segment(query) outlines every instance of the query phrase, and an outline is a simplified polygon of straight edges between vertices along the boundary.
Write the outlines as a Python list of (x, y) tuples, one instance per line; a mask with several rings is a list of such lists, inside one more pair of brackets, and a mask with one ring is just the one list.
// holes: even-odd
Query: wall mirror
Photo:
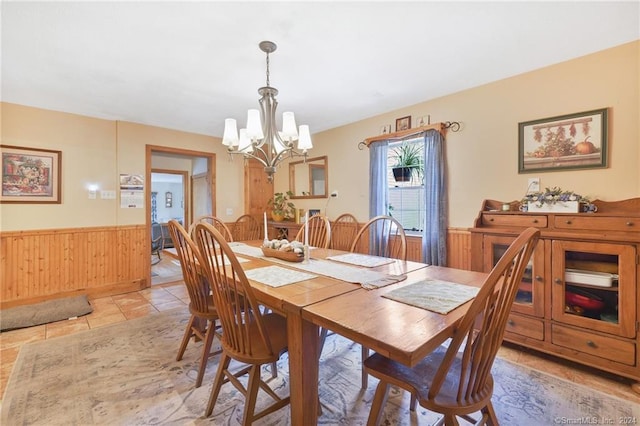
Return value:
[(291, 198), (328, 198), (328, 161), (326, 156), (309, 158), (305, 161), (298, 161), (289, 163), (289, 188), (293, 195)]

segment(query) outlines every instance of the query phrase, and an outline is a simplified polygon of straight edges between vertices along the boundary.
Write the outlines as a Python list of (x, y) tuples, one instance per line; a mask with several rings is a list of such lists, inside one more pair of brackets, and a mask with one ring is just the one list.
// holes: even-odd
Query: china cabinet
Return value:
[[(616, 202), (594, 201), (598, 212), (582, 213), (559, 213), (521, 212), (517, 210), (518, 202), (506, 203), (494, 200), (485, 200), (471, 230), (471, 266), (473, 270), (488, 272), (513, 240), (524, 229), (531, 226), (541, 229), (541, 237), (529, 263), (515, 300), (505, 334), (505, 340), (634, 379), (634, 389), (639, 392), (640, 369), (639, 338), (640, 292), (637, 287), (640, 280), (640, 197)], [(510, 205), (510, 210), (503, 210), (505, 205)]]

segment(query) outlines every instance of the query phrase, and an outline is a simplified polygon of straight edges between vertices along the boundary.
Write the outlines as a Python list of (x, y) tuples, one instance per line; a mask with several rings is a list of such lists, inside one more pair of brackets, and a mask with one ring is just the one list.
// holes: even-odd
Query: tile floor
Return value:
[[(182, 306), (186, 307), (188, 303), (188, 295), (182, 281), (164, 284), (155, 285), (150, 288), (135, 292), (90, 300), (94, 310), (91, 314), (72, 320), (68, 320), (22, 329), (0, 333), (0, 357), (1, 363), (0, 386), (0, 395), (4, 395), (4, 391), (21, 346), (26, 343), (70, 334), (149, 315)], [(502, 357), (560, 377), (573, 382), (640, 404), (640, 396), (630, 388), (631, 380), (598, 371), (587, 367), (578, 365), (513, 345), (505, 344), (498, 354)]]

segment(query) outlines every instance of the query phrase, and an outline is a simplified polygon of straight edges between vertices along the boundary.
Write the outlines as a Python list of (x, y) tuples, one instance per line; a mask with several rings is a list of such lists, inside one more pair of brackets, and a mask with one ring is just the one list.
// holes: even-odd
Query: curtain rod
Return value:
[(384, 140), (394, 140), (403, 139), (423, 133), (430, 130), (435, 130), (441, 133), (444, 137), (447, 130), (449, 129), (454, 132), (460, 131), (460, 122), (448, 122), (436, 123), (419, 127), (420, 128), (409, 129), (388, 134), (380, 135), (368, 138), (358, 143), (358, 149), (362, 150), (367, 147), (372, 143)]

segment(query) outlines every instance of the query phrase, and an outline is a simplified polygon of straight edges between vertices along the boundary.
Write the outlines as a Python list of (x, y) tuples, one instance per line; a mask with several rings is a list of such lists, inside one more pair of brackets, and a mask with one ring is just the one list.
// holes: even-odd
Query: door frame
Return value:
[[(172, 154), (177, 156), (196, 157), (202, 157), (207, 159), (207, 172), (209, 176), (211, 200), (212, 214), (216, 216), (216, 182), (215, 178), (216, 174), (216, 154), (211, 152), (198, 151), (194, 150), (146, 144), (145, 147), (145, 180), (147, 183), (145, 186), (146, 211), (145, 212), (146, 236), (146, 252), (150, 254), (151, 234), (151, 191), (152, 155), (155, 153)], [(149, 265), (147, 276), (147, 288), (151, 287), (151, 269)], [(186, 222), (183, 226), (188, 226)], [(185, 223), (187, 218), (185, 214)]]

